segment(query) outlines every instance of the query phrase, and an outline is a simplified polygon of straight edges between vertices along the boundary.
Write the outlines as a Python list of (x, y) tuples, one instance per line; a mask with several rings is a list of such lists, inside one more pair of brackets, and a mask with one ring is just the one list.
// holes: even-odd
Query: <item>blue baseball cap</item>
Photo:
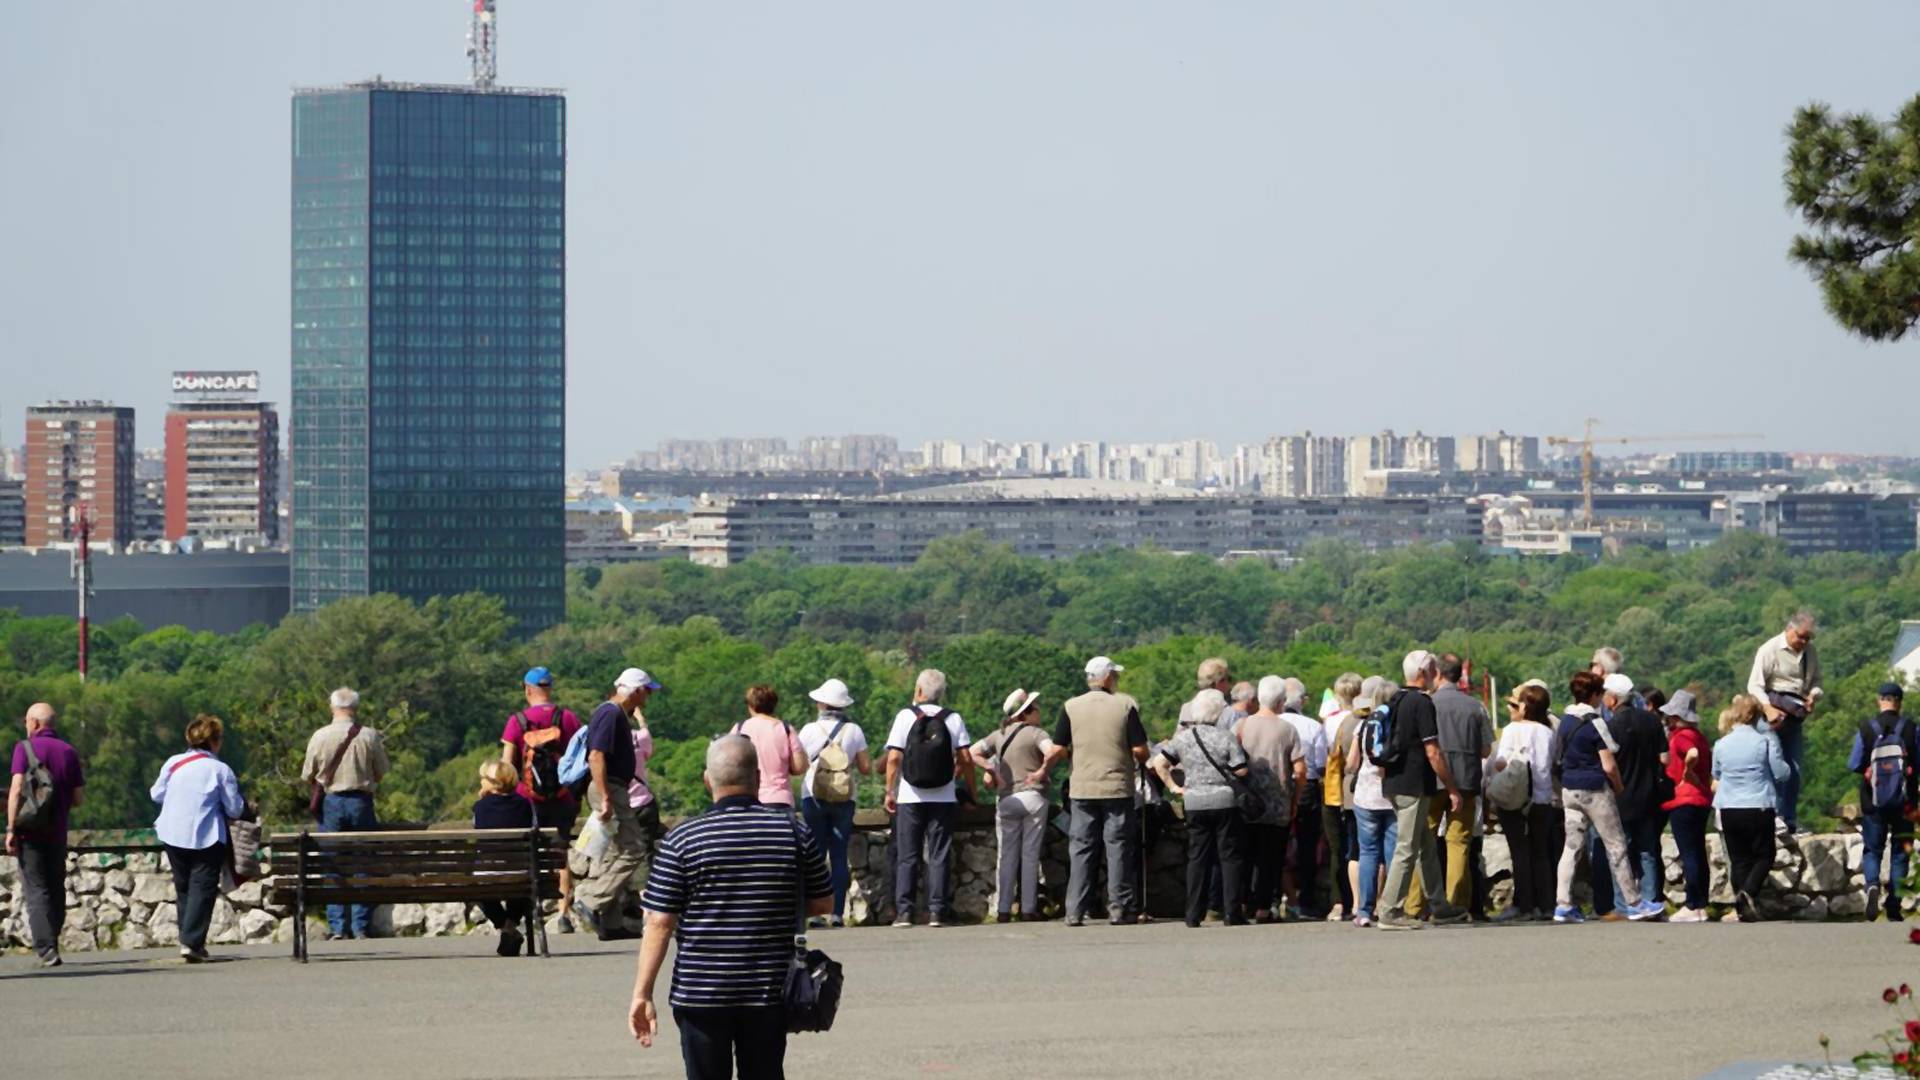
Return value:
[(551, 686), (553, 681), (551, 672), (543, 666), (537, 666), (527, 671), (523, 680), (526, 685), (533, 686)]

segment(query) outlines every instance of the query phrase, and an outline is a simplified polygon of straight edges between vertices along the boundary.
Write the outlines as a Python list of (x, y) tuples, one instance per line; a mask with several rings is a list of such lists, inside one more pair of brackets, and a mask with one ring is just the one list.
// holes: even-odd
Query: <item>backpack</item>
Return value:
[(817, 802), (838, 804), (852, 801), (855, 796), (855, 781), (852, 774), (852, 762), (845, 750), (837, 741), (842, 730), (850, 722), (843, 716), (834, 726), (821, 750), (814, 755), (814, 777), (812, 785), (812, 798)]
[(529, 789), (537, 800), (557, 798), (567, 788), (561, 778), (561, 764), (565, 750), (563, 724), (564, 711), (556, 706), (549, 706), (548, 722), (546, 726), (534, 728), (525, 713), (515, 714), (521, 725), (524, 750), (522, 768)]
[(1557, 785), (1563, 779), (1567, 750), (1572, 740), (1592, 718), (1595, 714), (1576, 715), (1569, 713), (1563, 715), (1555, 745), (1552, 769), (1553, 778)]
[(1532, 784), (1530, 762), (1524, 753), (1513, 753), (1504, 758), (1506, 764), (1504, 768), (1491, 773), (1487, 782), (1487, 797), (1497, 809), (1510, 812), (1521, 812), (1530, 804)]
[(955, 753), (952, 736), (945, 723), (953, 713), (945, 707), (930, 715), (921, 712), (909, 729), (904, 749), (902, 775), (906, 782), (916, 788), (937, 788), (954, 781)]
[(587, 741), (588, 728), (582, 725), (568, 743), (559, 763), (559, 782), (577, 797), (583, 795), (590, 781), (590, 768)]
[(1384, 769), (1397, 764), (1405, 757), (1405, 749), (1397, 745), (1394, 734), (1393, 704), (1399, 701), (1407, 691), (1402, 691), (1387, 703), (1376, 705), (1365, 726), (1362, 736), (1365, 757), (1372, 765)]
[(35, 830), (51, 828), (55, 824), (58, 811), (58, 801), (50, 768), (34, 751), (30, 736), (21, 742), (25, 749), (27, 771), (23, 774), (21, 796), (13, 821), (13, 828), (20, 830)]
[(1908, 793), (1908, 772), (1912, 765), (1910, 754), (1914, 734), (1910, 721), (1900, 716), (1890, 731), (1879, 731), (1872, 720), (1861, 723), (1860, 736), (1865, 757), (1863, 794), (1871, 802), (1862, 809), (1881, 810), (1901, 807), (1906, 804)]

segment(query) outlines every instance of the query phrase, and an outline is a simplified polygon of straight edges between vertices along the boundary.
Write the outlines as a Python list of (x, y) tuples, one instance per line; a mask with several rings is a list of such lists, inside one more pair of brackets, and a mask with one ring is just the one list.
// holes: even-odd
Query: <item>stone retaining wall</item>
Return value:
[[(162, 852), (70, 855), (68, 885), (68, 919), (61, 947), (70, 952), (177, 945), (173, 883)], [(1761, 907), (1772, 916), (1809, 920), (1856, 918), (1865, 912), (1865, 894), (1860, 868), (1863, 845), (1859, 834), (1829, 834), (1782, 841)], [(854, 925), (885, 924), (893, 916), (889, 819), (884, 814), (870, 810), (858, 816), (850, 854), (853, 876), (847, 911)], [(955, 909), (963, 920), (980, 921), (996, 910), (996, 845), (990, 807), (961, 810), (954, 845)], [(216, 903), (210, 939), (216, 945), (291, 941), (291, 913), (266, 903), (263, 884), (253, 881), (225, 895)], [(460, 904), (398, 904), (375, 909), (375, 935), (438, 936), (491, 931), (476, 910)], [(1148, 909), (1157, 917), (1179, 917), (1184, 901), (1185, 829), (1176, 820), (1161, 831), (1149, 854)], [(0, 857), (0, 948), (25, 947), (29, 940), (16, 860)], [(1050, 828), (1041, 872), (1044, 909), (1055, 916), (1063, 909), (1066, 878), (1066, 837), (1057, 825)], [(1719, 835), (1709, 835), (1713, 904), (1731, 904), (1726, 861)], [(1496, 834), (1486, 837), (1483, 860), (1486, 873), (1499, 877), (1510, 870), (1506, 842)], [(1678, 905), (1684, 895), (1674, 840), (1664, 837), (1668, 900)], [(1493, 907), (1504, 906), (1511, 888), (1503, 877), (1492, 886)]]

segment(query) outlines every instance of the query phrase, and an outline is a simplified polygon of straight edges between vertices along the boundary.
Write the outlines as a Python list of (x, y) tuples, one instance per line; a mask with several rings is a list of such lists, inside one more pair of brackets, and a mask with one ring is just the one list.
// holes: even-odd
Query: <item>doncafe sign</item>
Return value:
[(259, 391), (259, 378), (257, 372), (175, 372), (172, 377), (172, 389), (176, 392), (224, 392)]

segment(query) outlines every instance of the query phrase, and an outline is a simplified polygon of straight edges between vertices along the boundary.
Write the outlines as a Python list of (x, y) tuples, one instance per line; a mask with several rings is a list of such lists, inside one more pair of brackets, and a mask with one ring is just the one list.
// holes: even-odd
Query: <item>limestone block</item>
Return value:
[(101, 922), (117, 924), (126, 918), (128, 899), (124, 896), (107, 890), (94, 899)]
[(393, 936), (417, 936), (426, 932), (427, 922), (426, 907), (415, 903), (392, 904), (390, 915)]
[(237, 910), (222, 898), (217, 898), (214, 907), (209, 930), (209, 941), (216, 944), (238, 944), (242, 941)]
[(101, 892), (105, 887), (105, 876), (102, 872), (95, 870), (82, 870), (70, 876), (69, 883), (72, 891), (80, 895), (95, 895)]
[(1864, 852), (1864, 837), (1858, 833), (1852, 833), (1846, 835), (1846, 863), (1848, 871), (1857, 871), (1861, 869)]
[(239, 919), (240, 937), (247, 942), (263, 942), (271, 939), (280, 922), (273, 916), (257, 908), (244, 910)]
[(1813, 892), (1826, 893), (1836, 892), (1845, 888), (1849, 877), (1849, 871), (1846, 864), (1847, 854), (1843, 838), (1836, 836), (1809, 837), (1802, 845), (1806, 858), (1802, 879), (1804, 887)]
[(116, 893), (123, 894), (130, 893), (134, 887), (134, 876), (128, 871), (122, 868), (117, 868), (106, 872), (105, 877), (106, 888)]
[(148, 904), (157, 904), (171, 902), (174, 898), (174, 887), (170, 876), (162, 875), (156, 872), (137, 875), (131, 895), (134, 900)]
[(1783, 894), (1790, 893), (1796, 890), (1799, 886), (1799, 875), (1796, 869), (1775, 868), (1769, 872), (1767, 879), (1772, 891)]
[(1835, 918), (1853, 918), (1865, 914), (1865, 897), (1863, 891), (1849, 891), (1835, 895), (1827, 900), (1829, 916)]
[(145, 925), (155, 934), (157, 942), (163, 935), (171, 935), (172, 940), (164, 943), (177, 943), (177, 924), (178, 918), (176, 906), (171, 903), (163, 903), (155, 906), (152, 914)]
[(161, 869), (161, 859), (159, 853), (138, 853), (127, 856), (125, 863), (125, 868), (135, 875), (155, 873)]
[(102, 949), (113, 947), (115, 942), (115, 928), (109, 925), (102, 923), (96, 925), (93, 932), (96, 945)]
[(466, 905), (458, 903), (437, 903), (424, 907), (423, 932), (428, 936), (444, 936), (463, 932), (467, 929)]
[(97, 948), (96, 940), (90, 928), (85, 929), (77, 927), (70, 922), (65, 928), (59, 938), (59, 948), (64, 952), (91, 952)]
[(242, 907), (259, 907), (264, 900), (265, 888), (263, 881), (256, 880), (239, 885), (225, 896), (234, 905)]
[(113, 853), (91, 853), (78, 857), (79, 865), (83, 868), (103, 871), (124, 866), (127, 856)]
[(129, 923), (121, 928), (118, 939), (118, 944), (121, 949), (142, 949), (151, 947), (154, 943), (151, 933), (143, 924), (135, 923)]
[(128, 920), (145, 926), (153, 915), (153, 908), (152, 904), (130, 899), (128, 911)]
[(66, 927), (85, 932), (90, 932), (98, 923), (98, 914), (96, 908), (89, 903), (76, 906), (69, 907), (67, 914)]
[(1497, 877), (1503, 873), (1510, 873), (1512, 869), (1511, 851), (1504, 839), (1489, 838), (1483, 845), (1482, 858), (1483, 872), (1488, 878)]
[(961, 853), (961, 865), (967, 870), (976, 873), (988, 873), (993, 871), (997, 864), (997, 852), (994, 846), (988, 843), (969, 844)]
[(1829, 901), (1823, 897), (1812, 897), (1807, 905), (1795, 911), (1793, 916), (1796, 920), (1807, 921), (1823, 921), (1829, 916)]

